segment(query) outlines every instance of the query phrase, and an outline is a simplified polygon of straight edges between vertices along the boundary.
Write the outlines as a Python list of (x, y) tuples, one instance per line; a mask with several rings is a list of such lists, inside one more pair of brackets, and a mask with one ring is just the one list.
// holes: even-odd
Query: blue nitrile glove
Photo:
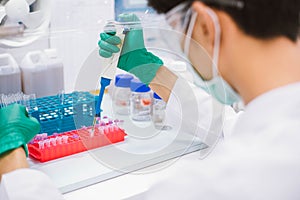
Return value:
[[(119, 60), (118, 64), (118, 68), (124, 70), (133, 74), (139, 78), (142, 82), (148, 85), (154, 78), (158, 70), (163, 64), (162, 60), (148, 51), (145, 47), (144, 42), (143, 31), (140, 25), (133, 27), (129, 25), (130, 30), (126, 33), (122, 50)], [(99, 53), (100, 56), (107, 58), (111, 57), (113, 53), (119, 52), (119, 48), (116, 46), (122, 42), (119, 37), (115, 36), (116, 32), (112, 32), (108, 33), (100, 33), (100, 40), (98, 44), (100, 48)], [(119, 17), (121, 22), (140, 22), (137, 16), (133, 14), (121, 14)]]
[(40, 129), (40, 125), (38, 121), (33, 117), (29, 117), (25, 107), (18, 104), (14, 104), (7, 107), (0, 109), (0, 155), (6, 152), (17, 148), (23, 146), (27, 157), (28, 155), (28, 150), (26, 144), (38, 133)]

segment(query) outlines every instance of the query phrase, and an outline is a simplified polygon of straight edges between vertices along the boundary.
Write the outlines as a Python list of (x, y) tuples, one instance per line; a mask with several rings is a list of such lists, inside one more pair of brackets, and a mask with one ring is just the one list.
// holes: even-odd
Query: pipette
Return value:
[[(121, 43), (119, 46), (120, 50), (119, 52), (114, 54), (110, 59), (110, 61), (101, 74), (100, 81), (100, 89), (97, 103), (96, 108), (96, 113), (94, 118), (92, 132), (94, 132), (94, 127), (96, 123), (97, 119), (101, 117), (101, 113), (102, 111), (101, 106), (105, 89), (110, 83), (111, 81), (114, 77), (115, 76), (118, 62), (122, 48), (123, 43), (125, 35), (128, 31), (130, 29), (122, 28), (121, 31), (122, 33), (116, 35), (121, 38)], [(108, 22), (106, 26), (104, 27), (104, 31), (108, 34), (115, 35), (115, 33), (118, 33), (115, 22)]]

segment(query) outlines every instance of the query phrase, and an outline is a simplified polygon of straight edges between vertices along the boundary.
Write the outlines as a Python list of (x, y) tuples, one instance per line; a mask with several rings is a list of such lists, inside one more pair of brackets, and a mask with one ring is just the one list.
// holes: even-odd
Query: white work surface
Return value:
[[(124, 142), (119, 143), (70, 156), (43, 163), (38, 163), (33, 160), (29, 160), (31, 168), (41, 170), (49, 176), (64, 195), (66, 199), (122, 199), (130, 197), (145, 191), (156, 179), (163, 176), (164, 172), (183, 160), (187, 157), (197, 157), (197, 151), (207, 147), (199, 139), (189, 134), (183, 132), (181, 128), (181, 118), (174, 116), (167, 120), (167, 124), (172, 129), (163, 131), (155, 129), (152, 123), (137, 123), (133, 122), (127, 117), (114, 115), (112, 111), (112, 104), (109, 95), (105, 95), (103, 102), (103, 107), (106, 111), (103, 115), (113, 116), (114, 119), (122, 119), (125, 121), (123, 127), (126, 131), (128, 135)], [(195, 153), (182, 157), (184, 155), (195, 151)]]
[(117, 200), (131, 198), (135, 196), (137, 200), (139, 195), (144, 192), (154, 183), (162, 178), (166, 177), (166, 172), (173, 169), (179, 165), (187, 159), (199, 159), (199, 151), (171, 160), (161, 163), (151, 167), (145, 168), (145, 169), (121, 176), (102, 182), (68, 193), (64, 194), (64, 198), (67, 200), (83, 200), (81, 199), (96, 200), (102, 199), (109, 200)]

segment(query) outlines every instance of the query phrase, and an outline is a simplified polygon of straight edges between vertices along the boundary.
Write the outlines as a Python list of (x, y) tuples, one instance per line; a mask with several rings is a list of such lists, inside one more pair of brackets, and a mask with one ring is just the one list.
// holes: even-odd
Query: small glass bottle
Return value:
[(133, 76), (128, 74), (120, 74), (116, 76), (115, 81), (115, 88), (113, 94), (114, 107), (117, 114), (124, 115), (129, 115), (130, 105), (130, 98), (131, 94), (130, 85), (131, 81), (133, 78)]
[(131, 90), (130, 108), (131, 119), (135, 121), (149, 121), (151, 120), (152, 100), (152, 93), (150, 88), (141, 82), (137, 79), (133, 79), (130, 86)]
[(166, 104), (155, 92), (153, 95), (154, 100), (153, 105), (152, 120), (155, 127), (155, 128), (160, 129), (162, 129), (164, 126), (165, 120)]

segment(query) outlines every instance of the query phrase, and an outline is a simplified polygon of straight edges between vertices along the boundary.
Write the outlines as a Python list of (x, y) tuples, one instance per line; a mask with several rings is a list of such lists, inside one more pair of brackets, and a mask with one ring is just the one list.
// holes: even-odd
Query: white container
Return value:
[(42, 51), (33, 51), (26, 54), (20, 65), (22, 73), (22, 82), (23, 92), (26, 94), (36, 94), (36, 97), (41, 97), (55, 95), (59, 93), (60, 91), (64, 90), (64, 83), (63, 64), (61, 60), (57, 56), (55, 49), (49, 49)]
[(192, 73), (191, 73), (187, 70), (187, 66), (185, 62), (181, 61), (173, 61), (169, 63), (168, 68), (175, 73), (184, 79), (192, 83), (193, 83), (193, 77)]
[(0, 57), (0, 93), (7, 94), (16, 93), (21, 92), (21, 75), (19, 67), (12, 55), (8, 54), (1, 54)]

